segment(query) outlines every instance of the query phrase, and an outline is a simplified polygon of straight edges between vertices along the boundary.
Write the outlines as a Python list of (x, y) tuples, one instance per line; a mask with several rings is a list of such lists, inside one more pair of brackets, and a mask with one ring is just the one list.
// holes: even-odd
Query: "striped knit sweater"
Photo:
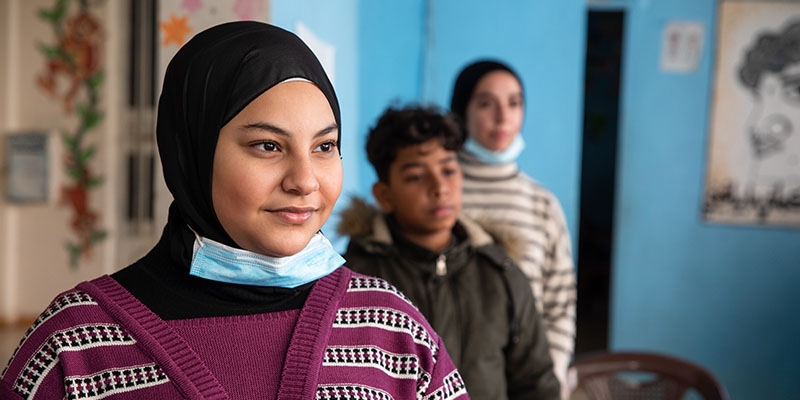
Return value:
[(463, 212), (477, 221), (505, 226), (523, 238), (519, 252), (509, 252), (529, 279), (537, 305), (547, 330), (555, 372), (563, 388), (567, 388), (567, 370), (573, 354), (575, 337), (576, 299), (576, 277), (572, 260), (570, 238), (562, 208), (556, 197), (547, 189), (519, 170), (515, 162), (499, 165), (484, 164), (469, 153), (463, 152), (458, 155), (464, 176), (463, 193)]
[(343, 266), (316, 283), (302, 309), (264, 314), (164, 321), (160, 319), (108, 275), (82, 284), (58, 296), (30, 328), (0, 379), (0, 399), (98, 399), (112, 396), (119, 399), (467, 399), (464, 384), (438, 337), (417, 310), (401, 293), (383, 280), (356, 274)]

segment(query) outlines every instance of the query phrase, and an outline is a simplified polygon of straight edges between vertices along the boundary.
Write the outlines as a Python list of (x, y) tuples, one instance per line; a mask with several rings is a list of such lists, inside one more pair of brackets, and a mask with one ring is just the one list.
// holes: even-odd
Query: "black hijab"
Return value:
[(465, 115), (467, 106), (473, 95), (475, 88), (480, 80), (488, 73), (499, 70), (506, 71), (512, 74), (517, 80), (522, 88), (522, 82), (518, 74), (507, 65), (501, 62), (493, 60), (479, 60), (468, 65), (461, 70), (454, 85), (451, 101), (451, 111), (463, 122), (467, 120)]
[(341, 132), (340, 110), (333, 87), (319, 61), (308, 47), (293, 33), (268, 24), (252, 21), (236, 21), (215, 26), (197, 34), (179, 50), (168, 65), (158, 106), (157, 129), (157, 141), (166, 184), (174, 198), (169, 210), (169, 218), (164, 234), (171, 243), (173, 257), (179, 256), (181, 264), (189, 265), (194, 237), (187, 225), (200, 235), (230, 246), (238, 247), (222, 227), (213, 208), (211, 190), (213, 159), (220, 129), (252, 101), (273, 86), (290, 78), (304, 78), (316, 84), (327, 98)]

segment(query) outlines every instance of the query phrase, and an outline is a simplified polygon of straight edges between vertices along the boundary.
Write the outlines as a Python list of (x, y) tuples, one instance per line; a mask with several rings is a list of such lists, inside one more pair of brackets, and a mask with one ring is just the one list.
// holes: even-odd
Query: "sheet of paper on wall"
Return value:
[(7, 189), (6, 196), (8, 201), (14, 203), (39, 203), (48, 201), (49, 188), (48, 137), (47, 133), (20, 133), (18, 134), (9, 134), (6, 138), (6, 156)]
[(296, 34), (304, 41), (317, 57), (325, 70), (332, 84), (335, 84), (335, 47), (332, 45), (319, 38), (311, 29), (301, 22), (296, 23)]
[(704, 27), (701, 23), (689, 21), (673, 21), (666, 25), (663, 32), (661, 52), (661, 69), (666, 72), (683, 73), (693, 72), (697, 69), (702, 51), (704, 39)]

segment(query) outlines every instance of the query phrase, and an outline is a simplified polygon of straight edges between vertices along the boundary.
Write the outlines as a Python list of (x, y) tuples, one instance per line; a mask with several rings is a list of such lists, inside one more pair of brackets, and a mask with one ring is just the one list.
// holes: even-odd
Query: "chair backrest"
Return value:
[(728, 400), (727, 391), (711, 372), (699, 365), (692, 362), (668, 355), (649, 352), (601, 352), (577, 357), (570, 367), (571, 377), (574, 383), (573, 393), (580, 391), (590, 400), (617, 400), (628, 399), (677, 400), (682, 399), (689, 389), (694, 389), (706, 400)]

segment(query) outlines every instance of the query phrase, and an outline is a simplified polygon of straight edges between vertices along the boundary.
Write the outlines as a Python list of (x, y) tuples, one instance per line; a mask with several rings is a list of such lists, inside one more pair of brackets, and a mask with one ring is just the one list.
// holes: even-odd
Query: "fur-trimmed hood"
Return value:
[[(337, 234), (352, 237), (365, 237), (370, 241), (388, 245), (392, 243), (392, 237), (383, 215), (382, 211), (362, 198), (353, 196), (347, 208), (339, 213), (340, 220), (336, 227)], [(516, 259), (521, 255), (522, 247), (521, 239), (510, 230), (487, 220), (476, 220), (461, 214), (458, 219), (461, 224), (465, 229), (470, 239), (470, 244), (475, 248), (496, 243), (500, 245), (511, 258)]]

